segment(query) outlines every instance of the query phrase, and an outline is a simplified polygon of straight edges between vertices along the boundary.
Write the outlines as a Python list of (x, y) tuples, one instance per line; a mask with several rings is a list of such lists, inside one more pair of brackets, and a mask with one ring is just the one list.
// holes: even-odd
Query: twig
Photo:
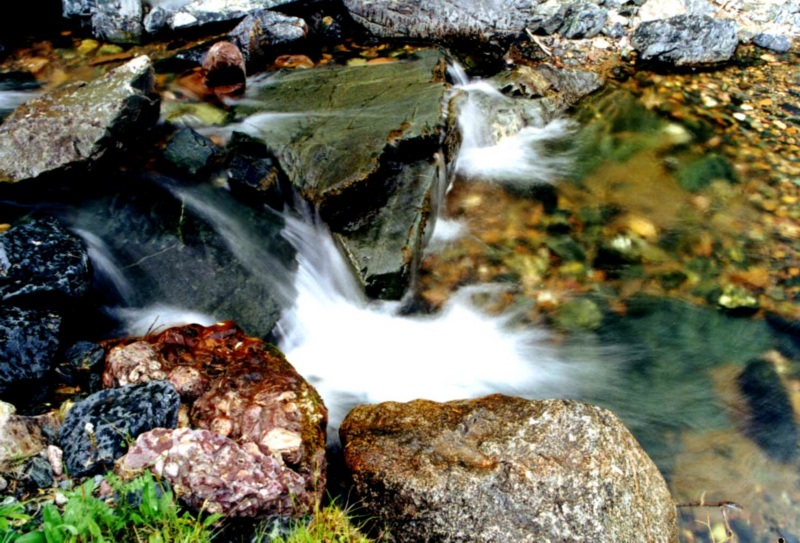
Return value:
[(525, 28), (525, 31), (529, 37), (543, 52), (549, 56), (553, 57), (552, 51), (548, 47), (544, 45), (540, 39), (536, 36), (527, 28)]

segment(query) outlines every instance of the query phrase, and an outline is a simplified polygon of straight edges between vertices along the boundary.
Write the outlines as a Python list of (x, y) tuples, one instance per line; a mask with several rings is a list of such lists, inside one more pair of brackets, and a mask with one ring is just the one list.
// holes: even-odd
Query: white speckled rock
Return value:
[(608, 411), (588, 404), (564, 400), (534, 401), (494, 394), (480, 399), (441, 403), (419, 400), (403, 404), (391, 402), (354, 408), (343, 423), (340, 431), (347, 467), (351, 470), (360, 507), (385, 521), (398, 542), (528, 542), (557, 541), (582, 542), (673, 542), (677, 537), (675, 504), (659, 471), (625, 427)]
[(303, 477), (286, 467), (279, 454), (265, 454), (255, 443), (247, 442), (240, 445), (228, 438), (207, 430), (174, 429), (156, 429), (139, 436), (129, 451), (117, 464), (117, 472), (123, 475), (134, 474), (146, 469), (168, 480), (179, 498), (190, 506), (211, 513), (221, 513), (227, 516), (251, 517), (275, 514), (303, 514), (317, 499), (306, 492)]

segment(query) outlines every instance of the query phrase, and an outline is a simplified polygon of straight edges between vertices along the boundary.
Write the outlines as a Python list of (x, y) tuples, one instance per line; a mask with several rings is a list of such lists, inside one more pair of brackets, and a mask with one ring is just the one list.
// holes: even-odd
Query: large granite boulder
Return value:
[(354, 408), (343, 423), (340, 432), (346, 465), (351, 472), (360, 506), (368, 513), (386, 521), (398, 542), (447, 541), (504, 542), (574, 541), (579, 542), (620, 541), (669, 542), (677, 539), (676, 510), (663, 477), (626, 428), (608, 410), (568, 400), (531, 401), (497, 394), (475, 400), (441, 403), (419, 400), (404, 404), (394, 402)]
[(434, 201), (443, 183), (443, 168), (448, 159), (442, 155), (441, 141), (444, 129), (443, 109), (447, 92), (444, 76), (444, 59), (437, 50), (424, 50), (401, 62), (359, 67), (329, 67), (274, 75), (258, 88), (251, 87), (236, 114), (249, 117), (235, 129), (263, 139), (273, 152), (289, 181), (303, 198), (315, 206), (343, 246), (368, 293), (373, 297), (398, 298), (404, 292), (424, 241), (425, 226), (436, 207)]
[(43, 174), (90, 164), (122, 143), (142, 133), (158, 119), (159, 99), (154, 93), (154, 75), (149, 57), (142, 56), (134, 59), (96, 80), (86, 83), (81, 82), (70, 84), (27, 102), (12, 113), (0, 127), (0, 181), (15, 182), (38, 177)]
[(686, 14), (660, 20), (653, 20), (642, 23), (635, 29), (631, 42), (639, 54), (639, 59), (646, 61), (653, 61), (681, 66), (701, 66), (718, 64), (728, 61), (733, 55), (738, 44), (736, 21), (716, 19), (703, 15), (692, 15)]
[(60, 302), (59, 298), (72, 300), (83, 297), (88, 291), (91, 285), (91, 274), (88, 255), (80, 238), (71, 233), (56, 220), (51, 218), (41, 218), (19, 225), (0, 235), (0, 300), (21, 302), (26, 298), (37, 298), (45, 301)]
[(26, 309), (0, 304), (0, 364), (0, 399), (16, 403), (17, 399), (27, 402), (34, 400), (42, 390), (41, 382), (56, 363), (56, 355), (59, 349), (59, 335), (62, 318), (57, 313), (40, 309)]
[[(230, 443), (215, 438), (206, 454), (214, 456), (220, 448), (230, 452), (234, 442), (249, 452), (254, 447), (263, 455), (276, 458), (293, 473), (279, 476), (285, 479), (295, 502), (293, 511), (300, 513), (312, 508), (318, 502), (325, 487), (325, 437), (327, 412), (316, 390), (295, 371), (278, 350), (261, 340), (247, 337), (233, 323), (220, 323), (210, 327), (195, 325), (172, 328), (153, 336), (110, 342), (104, 379), (105, 386), (145, 382), (155, 379), (166, 379), (176, 388), (189, 412), (189, 424), (227, 439)], [(278, 506), (282, 503), (270, 499), (258, 506), (238, 508), (221, 504), (220, 508), (233, 514), (252, 515)], [(212, 462), (193, 455), (184, 457), (176, 453), (173, 462)], [(263, 464), (261, 456), (239, 451), (231, 454), (247, 456), (247, 463)], [(202, 441), (202, 433), (191, 436), (170, 436), (163, 439)], [(284, 500), (286, 496), (280, 492), (274, 499)], [(142, 442), (143, 450), (150, 446)], [(168, 478), (178, 475), (167, 473)]]
[(448, 0), (388, 0), (379, 2), (371, 0), (344, 0), (345, 5), (355, 21), (377, 36), (387, 38), (407, 38), (439, 41), (461, 40), (482, 41), (509, 40), (521, 33), (526, 27), (535, 30), (554, 15), (538, 8), (544, 1), (497, 0), (490, 2), (479, 0), (466, 0), (455, 2)]
[(59, 438), (64, 457), (65, 465), (70, 476), (77, 477), (107, 471), (127, 450), (129, 441), (154, 428), (173, 428), (177, 426), (180, 398), (172, 385), (164, 381), (153, 381), (148, 383), (104, 390), (91, 395), (71, 408), (59, 430)]

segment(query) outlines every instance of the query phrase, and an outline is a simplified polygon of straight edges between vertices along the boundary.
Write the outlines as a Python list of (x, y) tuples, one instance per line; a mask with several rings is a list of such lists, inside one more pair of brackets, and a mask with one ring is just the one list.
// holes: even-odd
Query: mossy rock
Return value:
[(558, 308), (553, 317), (554, 324), (561, 330), (573, 332), (595, 330), (599, 329), (603, 321), (603, 314), (601, 310), (595, 302), (587, 298), (580, 298), (568, 301)]
[(733, 183), (737, 181), (736, 175), (732, 165), (726, 158), (716, 154), (711, 154), (706, 156), (686, 163), (680, 167), (676, 173), (677, 180), (682, 187), (687, 190), (692, 192), (696, 192), (701, 190), (710, 184), (714, 180), (721, 179)]

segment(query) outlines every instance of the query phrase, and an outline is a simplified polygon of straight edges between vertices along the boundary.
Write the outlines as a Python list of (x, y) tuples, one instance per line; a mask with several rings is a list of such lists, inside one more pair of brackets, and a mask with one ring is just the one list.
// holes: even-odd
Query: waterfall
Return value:
[(318, 389), (329, 411), (329, 432), (334, 440), (341, 420), (356, 404), (389, 401), (408, 401), (420, 398), (441, 401), (476, 397), (499, 392), (533, 398), (575, 395), (588, 382), (599, 382), (614, 364), (601, 363), (602, 356), (588, 348), (579, 356), (568, 359), (560, 355), (549, 334), (540, 328), (515, 327), (515, 313), (496, 316), (485, 315), (472, 301), (473, 294), (496, 292), (501, 286), (489, 285), (464, 288), (454, 294), (439, 314), (428, 316), (400, 316), (398, 302), (367, 301), (326, 228), (318, 223), (288, 216), (284, 235), (297, 249), (298, 269), (295, 281), (297, 297), (293, 306), (285, 312), (278, 326), (279, 346), (293, 366)]

